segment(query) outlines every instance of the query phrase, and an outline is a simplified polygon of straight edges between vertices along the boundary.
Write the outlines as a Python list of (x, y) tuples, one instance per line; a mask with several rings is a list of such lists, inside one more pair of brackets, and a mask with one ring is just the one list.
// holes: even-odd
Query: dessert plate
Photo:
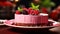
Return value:
[(53, 28), (55, 26), (18, 26), (9, 24), (3, 23), (8, 26), (14, 27), (17, 28), (15, 27), (20, 28)]
[(0, 26), (5, 24), (3, 23), (7, 20), (0, 20)]
[(11, 27), (20, 28), (51, 28), (56, 26), (19, 26), (13, 25), (11, 24), (15, 21), (13, 20), (7, 20), (4, 24)]
[(0, 26), (4, 25), (5, 24), (0, 24)]

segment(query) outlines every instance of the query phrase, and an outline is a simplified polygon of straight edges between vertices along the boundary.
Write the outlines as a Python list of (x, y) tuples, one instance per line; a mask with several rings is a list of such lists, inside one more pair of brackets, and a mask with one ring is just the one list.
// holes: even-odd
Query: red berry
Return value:
[(38, 15), (39, 13), (39, 11), (37, 10), (32, 10), (31, 9), (30, 14), (34, 15)]
[(38, 15), (39, 14), (39, 10), (34, 10), (31, 8), (27, 9), (29, 10), (28, 13), (34, 15)]
[(29, 13), (34, 9), (30, 8), (28, 9), (28, 13)]
[(58, 16), (58, 11), (55, 10), (54, 9), (50, 15), (51, 18), (55, 20), (57, 20), (58, 19), (57, 14)]
[(16, 10), (16, 14), (20, 14), (20, 11)]
[(47, 13), (47, 9), (45, 8), (40, 9), (42, 10), (42, 13)]
[(34, 12), (33, 11), (35, 10), (30, 10), (29, 13), (30, 14), (34, 14)]
[(28, 11), (28, 9), (26, 8), (22, 8), (23, 10)]
[(32, 8), (29, 8), (29, 10), (32, 10)]
[(34, 10), (34, 12), (37, 16), (39, 14), (39, 10)]

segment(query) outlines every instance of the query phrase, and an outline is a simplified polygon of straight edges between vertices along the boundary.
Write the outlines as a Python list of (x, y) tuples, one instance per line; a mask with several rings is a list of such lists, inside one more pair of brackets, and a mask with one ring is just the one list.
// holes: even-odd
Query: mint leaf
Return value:
[(31, 2), (32, 8), (33, 9), (35, 9), (35, 5), (32, 3)]
[(23, 9), (19, 7), (18, 8), (18, 9), (20, 12), (24, 10)]
[(39, 5), (34, 6), (36, 5), (33, 3), (31, 3), (32, 8), (31, 6), (31, 8), (35, 10), (37, 10), (39, 7)]
[(53, 2), (51, 2), (51, 6), (55, 6), (55, 3)]

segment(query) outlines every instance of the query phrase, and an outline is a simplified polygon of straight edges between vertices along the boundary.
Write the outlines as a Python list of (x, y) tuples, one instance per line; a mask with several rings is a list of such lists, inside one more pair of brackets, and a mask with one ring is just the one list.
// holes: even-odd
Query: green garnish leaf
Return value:
[(18, 9), (20, 12), (24, 10), (23, 9), (19, 7), (18, 8)]
[(51, 6), (55, 6), (55, 3), (53, 2), (51, 2)]
[(34, 3), (31, 3), (31, 8), (35, 10), (39, 9), (39, 6), (41, 5), (34, 5)]

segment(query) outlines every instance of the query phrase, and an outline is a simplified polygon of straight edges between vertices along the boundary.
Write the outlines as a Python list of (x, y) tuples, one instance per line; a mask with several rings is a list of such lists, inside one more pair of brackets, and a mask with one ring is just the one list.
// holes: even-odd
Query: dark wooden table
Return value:
[(33, 30), (29, 31), (31, 30), (27, 30), (20, 28), (16, 28), (5, 26), (0, 26), (0, 34), (58, 34), (58, 33), (50, 31), (48, 30), (50, 29), (43, 29)]

